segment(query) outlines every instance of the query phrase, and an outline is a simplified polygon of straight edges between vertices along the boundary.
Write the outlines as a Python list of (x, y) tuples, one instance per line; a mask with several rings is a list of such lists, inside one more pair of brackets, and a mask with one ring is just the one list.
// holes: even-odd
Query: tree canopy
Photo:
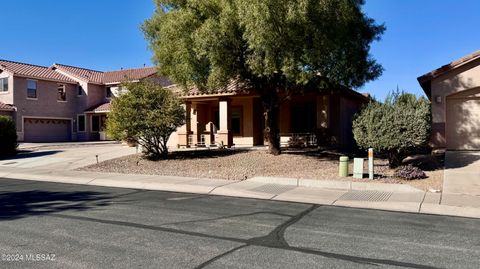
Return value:
[(224, 86), (233, 80), (239, 80), (258, 92), (262, 99), (266, 118), (266, 134), (271, 147), (279, 146), (278, 126), (276, 126), (280, 94), (288, 94), (311, 86), (320, 88), (322, 84), (358, 87), (382, 74), (382, 67), (369, 55), (370, 43), (379, 39), (385, 28), (364, 14), (361, 9), (364, 0), (157, 0), (155, 14), (141, 26), (154, 53), (154, 59), (162, 73), (186, 88), (193, 86), (203, 90)]

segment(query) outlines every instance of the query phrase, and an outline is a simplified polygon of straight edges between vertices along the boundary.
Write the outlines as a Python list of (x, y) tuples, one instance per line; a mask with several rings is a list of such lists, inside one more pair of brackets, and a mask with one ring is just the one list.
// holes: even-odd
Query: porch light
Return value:
[(437, 104), (441, 104), (442, 102), (442, 96), (438, 95), (436, 96), (435, 97), (435, 101)]

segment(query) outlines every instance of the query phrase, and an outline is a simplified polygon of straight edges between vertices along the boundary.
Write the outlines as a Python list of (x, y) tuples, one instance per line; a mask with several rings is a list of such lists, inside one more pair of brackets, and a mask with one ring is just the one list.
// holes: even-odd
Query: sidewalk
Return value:
[(407, 185), (357, 182), (325, 181), (300, 179), (257, 177), (243, 181), (165, 176), (147, 175), (136, 175), (74, 171), (69, 170), (57, 171), (42, 169), (30, 169), (8, 168), (1, 167), (0, 178), (6, 178), (64, 183), (139, 189), (168, 191), (251, 198), (270, 200), (296, 202), (349, 207), (432, 214), (480, 218), (480, 196), (467, 196), (443, 195), (439, 193), (425, 192)]

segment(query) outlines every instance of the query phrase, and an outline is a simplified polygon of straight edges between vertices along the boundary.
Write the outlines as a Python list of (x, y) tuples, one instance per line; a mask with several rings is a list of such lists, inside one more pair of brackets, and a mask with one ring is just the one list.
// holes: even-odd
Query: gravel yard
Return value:
[[(338, 176), (338, 161), (339, 153), (315, 151), (285, 151), (279, 156), (271, 155), (262, 150), (238, 150), (215, 150), (181, 151), (171, 153), (171, 158), (166, 160), (152, 161), (144, 159), (139, 155), (132, 155), (107, 161), (94, 165), (81, 168), (81, 170), (104, 172), (182, 176), (193, 177), (227, 179), (239, 180), (259, 176), (269, 176), (326, 180), (370, 181), (366, 179), (353, 179), (352, 177), (344, 178)], [(441, 161), (424, 156), (411, 159), (410, 162), (418, 165), (425, 170), (428, 178), (419, 180), (404, 180), (392, 177), (394, 171), (388, 168), (388, 161), (381, 159), (376, 159), (375, 164), (376, 177), (375, 182), (408, 184), (424, 190), (432, 189), (441, 190), (443, 182), (443, 170)], [(353, 169), (351, 163), (350, 172)]]

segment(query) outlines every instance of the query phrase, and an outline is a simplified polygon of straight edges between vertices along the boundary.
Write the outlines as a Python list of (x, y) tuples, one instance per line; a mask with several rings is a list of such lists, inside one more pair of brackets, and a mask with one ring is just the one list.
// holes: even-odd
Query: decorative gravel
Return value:
[[(371, 181), (367, 179), (354, 179), (350, 177), (344, 178), (338, 176), (338, 160), (340, 153), (320, 151), (284, 151), (280, 156), (274, 156), (262, 150), (240, 150), (210, 150), (188, 151), (178, 151), (170, 154), (170, 158), (165, 160), (153, 161), (146, 160), (139, 155), (131, 155), (107, 161), (94, 165), (81, 168), (80, 170), (103, 172), (109, 172), (135, 174), (165, 175), (236, 180), (241, 180), (257, 176), (301, 178), (324, 180), (330, 180)], [(376, 182), (409, 184), (422, 189), (433, 189), (440, 190), (443, 182), (443, 170), (427, 172), (428, 179), (406, 181), (392, 177), (393, 171), (389, 169), (387, 161), (382, 159), (375, 159)], [(354, 165), (350, 164), (350, 172)]]

